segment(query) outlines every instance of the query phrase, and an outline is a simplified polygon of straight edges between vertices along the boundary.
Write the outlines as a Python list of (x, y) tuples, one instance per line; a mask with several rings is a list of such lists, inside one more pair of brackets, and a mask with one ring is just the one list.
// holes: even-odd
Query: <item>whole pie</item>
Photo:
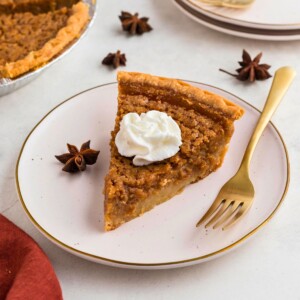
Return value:
[(34, 69), (41, 67), (57, 55), (75, 39), (79, 37), (89, 18), (88, 7), (85, 3), (81, 2), (76, 3), (70, 0), (6, 0), (0, 0), (0, 78), (14, 78)]
[[(180, 192), (189, 184), (204, 178), (221, 166), (232, 135), (234, 131), (233, 123), (243, 115), (243, 110), (233, 103), (215, 94), (200, 89), (178, 80), (159, 77), (138, 73), (118, 72), (118, 109), (111, 141), (111, 157), (109, 171), (106, 177), (104, 190), (105, 198), (104, 208), (105, 214), (105, 231), (112, 230), (152, 209), (157, 205), (171, 198)], [(179, 151), (173, 156), (167, 159), (144, 166), (135, 166), (130, 157), (125, 157), (119, 154), (115, 141), (116, 136), (120, 129), (120, 122), (126, 114), (134, 112), (140, 114), (153, 110), (164, 112), (174, 119), (179, 126), (181, 131), (182, 144)]]

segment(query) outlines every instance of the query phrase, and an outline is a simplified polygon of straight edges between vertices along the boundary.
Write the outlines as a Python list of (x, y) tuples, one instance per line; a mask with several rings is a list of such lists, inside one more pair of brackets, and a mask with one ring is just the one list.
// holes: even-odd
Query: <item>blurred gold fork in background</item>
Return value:
[(255, 0), (197, 0), (199, 1), (208, 4), (216, 6), (220, 6), (232, 8), (245, 8), (251, 5)]
[(245, 153), (238, 171), (221, 189), (215, 200), (209, 209), (196, 225), (197, 227), (203, 223), (208, 222), (205, 226), (206, 228), (212, 225), (214, 229), (222, 225), (224, 230), (236, 223), (250, 208), (254, 199), (255, 190), (249, 176), (249, 166), (255, 147), (257, 144), (262, 133), (292, 82), (296, 74), (296, 72), (291, 67), (281, 67), (275, 74), (271, 88), (263, 110), (246, 149)]

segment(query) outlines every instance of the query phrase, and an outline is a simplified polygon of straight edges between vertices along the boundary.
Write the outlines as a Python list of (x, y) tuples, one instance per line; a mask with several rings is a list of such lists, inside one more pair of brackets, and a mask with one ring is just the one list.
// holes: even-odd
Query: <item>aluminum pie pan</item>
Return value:
[(59, 54), (43, 66), (37, 69), (27, 73), (15, 79), (0, 78), (0, 97), (4, 95), (8, 94), (22, 87), (30, 82), (39, 76), (43, 72), (47, 69), (52, 65), (60, 60), (71, 51), (86, 34), (94, 22), (96, 14), (96, 0), (83, 0), (81, 1), (89, 5), (89, 14), (90, 18), (87, 24), (81, 33), (79, 38), (76, 39), (72, 42)]

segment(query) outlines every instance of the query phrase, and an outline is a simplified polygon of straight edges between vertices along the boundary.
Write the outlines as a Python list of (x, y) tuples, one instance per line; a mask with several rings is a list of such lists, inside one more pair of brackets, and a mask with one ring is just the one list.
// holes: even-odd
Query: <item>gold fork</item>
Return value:
[(225, 230), (237, 222), (250, 208), (254, 199), (255, 191), (249, 176), (249, 166), (255, 147), (257, 144), (262, 133), (292, 82), (296, 74), (296, 72), (290, 67), (282, 67), (276, 71), (270, 91), (263, 110), (252, 135), (239, 168), (237, 172), (221, 189), (215, 200), (209, 209), (196, 225), (197, 227), (207, 221), (206, 228), (212, 225), (214, 229), (223, 225), (222, 229)]
[(197, 0), (199, 1), (208, 4), (216, 6), (220, 6), (232, 8), (245, 8), (251, 5), (255, 0)]

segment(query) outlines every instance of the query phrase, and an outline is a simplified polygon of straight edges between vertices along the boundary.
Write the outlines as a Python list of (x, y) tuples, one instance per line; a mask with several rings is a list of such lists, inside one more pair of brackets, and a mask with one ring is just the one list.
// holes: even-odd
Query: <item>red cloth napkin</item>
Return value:
[(54, 299), (57, 300), (62, 299), (62, 294), (59, 282), (51, 265), (47, 257), (42, 250), (30, 236), (17, 227), (2, 215), (0, 215), (0, 300), (4, 299), (11, 300), (19, 299), (26, 300), (38, 300), (45, 299), (50, 300)]

